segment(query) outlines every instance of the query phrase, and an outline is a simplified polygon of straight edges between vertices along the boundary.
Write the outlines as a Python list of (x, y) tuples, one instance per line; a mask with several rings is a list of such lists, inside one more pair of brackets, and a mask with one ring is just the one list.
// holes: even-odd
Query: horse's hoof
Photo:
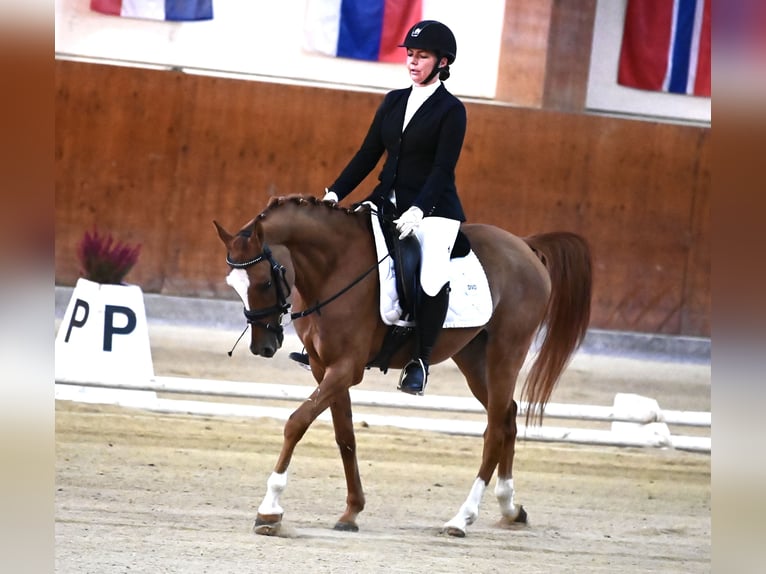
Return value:
[(514, 520), (515, 523), (520, 523), (527, 524), (528, 520), (528, 516), (527, 513), (523, 507), (524, 506), (520, 506), (519, 514), (517, 516)]
[(264, 519), (258, 516), (255, 521), (253, 528), (254, 534), (269, 536), (276, 536), (279, 534), (281, 527), (281, 520), (277, 520), (273, 521)]
[(463, 538), (466, 536), (466, 532), (459, 528), (452, 526), (448, 527), (445, 527), (442, 532), (450, 536), (461, 538)]
[(348, 532), (358, 532), (359, 529), (357, 524), (353, 522), (347, 522), (337, 521), (334, 527), (334, 530)]

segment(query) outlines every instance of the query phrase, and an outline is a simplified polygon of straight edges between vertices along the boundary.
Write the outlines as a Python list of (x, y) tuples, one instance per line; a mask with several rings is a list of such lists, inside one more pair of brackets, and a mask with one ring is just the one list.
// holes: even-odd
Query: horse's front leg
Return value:
[(365, 504), (365, 499), (360, 477), (356, 453), (356, 446), (350, 397), (348, 390), (338, 394), (338, 398), (331, 404), (331, 409), (336, 441), (342, 459), (347, 488), (346, 509), (335, 525), (336, 530), (357, 532), (358, 528), (356, 521), (358, 514), (363, 511)]
[(253, 530), (256, 534), (269, 535), (275, 535), (279, 533), (283, 512), (279, 499), (287, 484), (287, 470), (296, 446), (311, 424), (321, 413), (326, 407), (326, 402), (323, 407), (319, 400), (320, 387), (317, 387), (310, 397), (299, 406), (291, 415), (285, 424), (283, 432), (284, 436), (282, 448), (277, 463), (267, 481), (267, 489), (263, 500), (259, 506)]
[[(315, 419), (340, 396), (343, 405), (342, 394), (348, 395), (348, 389), (354, 381), (346, 368), (326, 369), (321, 381), (310, 397), (293, 412), (284, 426), (284, 437), (281, 451), (273, 471), (267, 481), (267, 491), (262, 502), (259, 506), (253, 531), (257, 534), (274, 535), (279, 534), (283, 512), (279, 499), (287, 484), (287, 470), (296, 446)], [(350, 410), (350, 399), (346, 403)]]

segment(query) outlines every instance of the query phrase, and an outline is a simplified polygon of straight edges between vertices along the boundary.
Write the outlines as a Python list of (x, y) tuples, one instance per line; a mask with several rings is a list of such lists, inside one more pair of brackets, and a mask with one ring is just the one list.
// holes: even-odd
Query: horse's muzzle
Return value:
[(270, 332), (264, 335), (263, 332), (257, 333), (261, 335), (257, 341), (255, 338), (256, 332), (254, 328), (253, 333), (253, 337), (251, 340), (250, 349), (253, 355), (269, 358), (273, 357), (282, 345), (284, 337), (282, 333), (272, 333)]

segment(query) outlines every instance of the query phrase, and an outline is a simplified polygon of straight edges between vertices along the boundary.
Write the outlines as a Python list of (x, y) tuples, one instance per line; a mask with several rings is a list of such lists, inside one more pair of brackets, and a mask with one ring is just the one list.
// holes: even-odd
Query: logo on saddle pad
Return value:
[[(455, 328), (476, 327), (486, 324), (491, 317), (492, 311), (491, 295), (485, 271), (472, 249), (465, 257), (454, 258), (450, 262), (450, 286), (449, 307), (444, 325), (445, 328)], [(382, 321), (388, 325), (413, 326), (414, 322), (402, 318), (403, 312), (396, 286), (394, 263), (391, 257), (384, 257), (389, 252), (376, 213), (370, 214), (378, 259), (379, 263), (380, 299), (380, 312)]]

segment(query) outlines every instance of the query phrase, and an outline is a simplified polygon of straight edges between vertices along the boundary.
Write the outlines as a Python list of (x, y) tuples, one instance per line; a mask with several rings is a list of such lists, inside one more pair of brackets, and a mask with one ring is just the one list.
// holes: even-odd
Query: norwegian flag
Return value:
[(707, 97), (711, 97), (711, 0), (628, 0), (618, 74), (618, 83), (625, 86), (640, 89)]

